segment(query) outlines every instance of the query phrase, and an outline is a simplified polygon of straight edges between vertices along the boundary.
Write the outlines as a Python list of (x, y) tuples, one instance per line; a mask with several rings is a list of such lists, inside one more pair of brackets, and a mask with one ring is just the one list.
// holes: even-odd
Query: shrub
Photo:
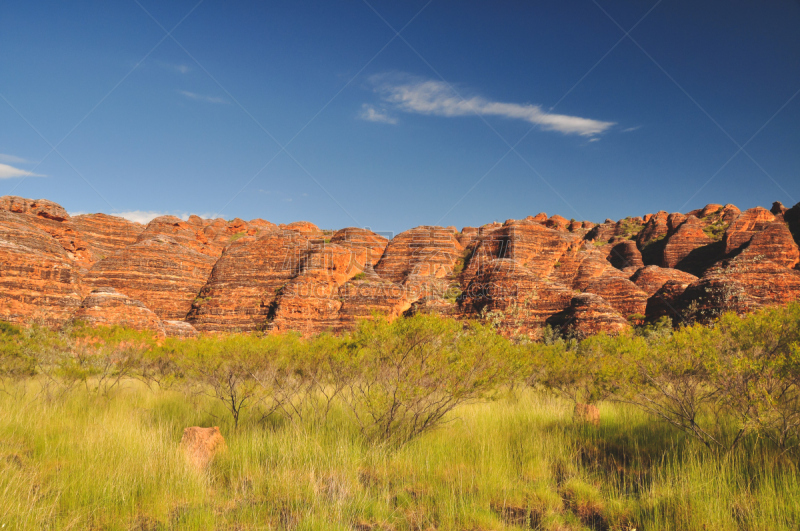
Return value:
[(87, 390), (106, 396), (126, 379), (135, 377), (139, 372), (144, 354), (155, 342), (152, 334), (124, 328), (119, 326), (94, 328), (79, 322), (75, 327), (67, 330), (67, 348), (56, 361), (57, 365), (56, 374), (62, 378), (66, 384), (81, 383)]
[(234, 423), (234, 428), (238, 428), (242, 412), (247, 408), (260, 402), (263, 397), (263, 386), (259, 385), (259, 380), (266, 380), (271, 366), (264, 358), (258, 346), (258, 340), (255, 336), (245, 335), (235, 335), (222, 338), (203, 338), (186, 343), (182, 353), (177, 362), (185, 377), (185, 384), (191, 392), (207, 395), (220, 401), (230, 414)]
[(460, 404), (488, 397), (515, 367), (517, 361), (507, 341), (492, 332), (489, 327), (473, 325), (465, 329), (461, 323), (428, 315), (418, 315), (389, 323), (381, 319), (363, 322), (354, 336), (352, 346), (352, 361), (358, 372), (346, 388), (345, 397), (366, 438), (401, 445), (416, 436), (439, 426), (447, 414)]
[(651, 342), (649, 348), (629, 349), (617, 358), (620, 369), (620, 387), (616, 399), (627, 402), (687, 433), (709, 447), (721, 448), (725, 445), (720, 435), (717, 415), (703, 415), (709, 408), (713, 409), (719, 399), (719, 391), (712, 381), (718, 342), (718, 334), (700, 325), (696, 325), (682, 329), (664, 340)]
[(794, 303), (785, 308), (769, 308), (739, 319), (734, 313), (724, 314), (715, 327), (723, 337), (719, 357), (715, 366), (715, 383), (723, 396), (724, 405), (739, 419), (740, 433), (752, 431), (771, 440), (780, 448), (788, 450), (800, 445), (800, 304)]

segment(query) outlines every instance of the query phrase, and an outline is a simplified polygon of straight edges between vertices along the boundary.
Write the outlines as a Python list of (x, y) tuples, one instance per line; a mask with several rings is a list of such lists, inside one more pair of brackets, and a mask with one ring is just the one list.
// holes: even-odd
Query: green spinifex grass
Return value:
[[(77, 390), (55, 402), (8, 396), (0, 397), (0, 525), (8, 529), (361, 529), (442, 529), (479, 530), (519, 528), (566, 529), (797, 529), (800, 525), (800, 487), (794, 462), (757, 440), (747, 440), (744, 450), (728, 456), (715, 454), (681, 434), (623, 405), (603, 405), (600, 427), (574, 424), (569, 403), (527, 388), (489, 403), (462, 406), (444, 427), (420, 437), (398, 449), (366, 443), (345, 411), (335, 410), (323, 425), (293, 424), (270, 418), (260, 424), (248, 416), (235, 431), (221, 406), (207, 398), (192, 400), (171, 391), (153, 391), (132, 380), (108, 399)], [(180, 452), (179, 443), (184, 426), (219, 424), (230, 448), (204, 473), (193, 470)]]

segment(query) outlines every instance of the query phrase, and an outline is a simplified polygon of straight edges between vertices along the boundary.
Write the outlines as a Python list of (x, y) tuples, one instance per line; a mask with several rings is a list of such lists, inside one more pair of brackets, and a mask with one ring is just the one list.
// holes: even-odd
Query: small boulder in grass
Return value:
[(575, 421), (585, 423), (592, 423), (595, 427), (599, 426), (600, 416), (599, 409), (594, 404), (576, 403), (574, 410), (573, 417)]
[(199, 427), (185, 427), (181, 442), (181, 446), (189, 459), (198, 469), (205, 469), (214, 457), (217, 454), (226, 448), (226, 444), (224, 439), (220, 432), (219, 428), (215, 426), (207, 428)]

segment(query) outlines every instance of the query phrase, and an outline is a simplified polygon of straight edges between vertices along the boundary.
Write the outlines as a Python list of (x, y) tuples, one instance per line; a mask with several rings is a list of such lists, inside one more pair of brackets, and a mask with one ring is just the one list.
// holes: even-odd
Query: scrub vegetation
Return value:
[[(741, 317), (726, 313), (710, 326), (696, 325), (675, 330), (660, 322), (614, 337), (599, 335), (578, 341), (549, 329), (540, 343), (499, 336), (490, 324), (466, 324), (433, 316), (364, 321), (354, 333), (342, 336), (236, 335), (164, 340), (126, 329), (77, 326), (57, 332), (36, 326), (0, 325), (0, 527), (7, 529), (166, 530), (170, 529), (473, 530), (526, 529), (559, 530), (686, 530), (797, 529), (800, 525), (800, 486), (797, 464), (800, 453), (800, 304)], [(217, 425), (229, 446), (204, 470), (196, 470), (179, 450), (184, 427)], [(582, 415), (586, 410), (597, 411), (599, 420)]]

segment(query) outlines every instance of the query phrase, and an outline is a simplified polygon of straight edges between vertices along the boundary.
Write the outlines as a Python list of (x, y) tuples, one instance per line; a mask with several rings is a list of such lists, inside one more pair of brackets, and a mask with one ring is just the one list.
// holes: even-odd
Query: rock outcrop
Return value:
[(280, 229), (272, 229), (256, 237), (243, 238), (231, 244), (214, 265), (208, 280), (196, 296), (186, 320), (200, 331), (218, 332), (251, 331), (265, 327), (268, 319), (275, 310), (274, 304), (279, 292), (300, 270), (302, 259), (311, 247), (309, 240), (298, 232)]
[(339, 326), (339, 313), (343, 302), (338, 299), (339, 284), (334, 276), (324, 271), (309, 271), (292, 279), (278, 292), (274, 305), (274, 311), (270, 318), (271, 329), (277, 332), (297, 331), (305, 335), (309, 335), (328, 330), (336, 330)]
[(752, 239), (754, 235), (764, 229), (775, 220), (775, 216), (769, 211), (760, 207), (756, 207), (743, 212), (734, 220), (730, 224), (724, 236), (724, 251), (727, 256), (737, 251)]
[(214, 458), (218, 454), (227, 448), (225, 441), (218, 427), (214, 426), (209, 428), (197, 427), (189, 427), (184, 429), (180, 445), (191, 464), (195, 466), (198, 470), (202, 470), (206, 468)]
[(723, 312), (732, 311), (739, 313), (745, 313), (767, 306), (785, 304), (795, 301), (800, 297), (800, 271), (786, 268), (759, 255), (752, 256), (745, 252), (731, 259), (724, 260), (710, 269), (697, 281), (689, 285), (681, 297), (680, 305), (686, 311), (686, 319), (701, 319), (712, 318)]
[(662, 317), (667, 317), (678, 323), (682, 323), (687, 322), (684, 317), (685, 311), (681, 302), (681, 298), (691, 282), (684, 279), (673, 279), (666, 282), (653, 294), (648, 299), (645, 313), (649, 319), (655, 321)]
[(196, 329), (188, 323), (184, 321), (164, 320), (162, 324), (165, 333), (167, 337), (186, 338), (191, 338), (196, 337), (199, 335)]
[(710, 204), (686, 213), (659, 213), (594, 224), (544, 214), (465, 228), (422, 226), (399, 234), (390, 241), (370, 230), (351, 227), (332, 232), (305, 221), (277, 226), (264, 220), (157, 217), (145, 226), (105, 214), (70, 216), (60, 204), (8, 196), (0, 198), (0, 318), (17, 323), (40, 321), (55, 327), (74, 320), (128, 326), (172, 337), (194, 337), (200, 332), (253, 331), (314, 333), (352, 330), (360, 319), (431, 313), (464, 320), (492, 318), (505, 334), (537, 337), (545, 323), (569, 327), (580, 335), (601, 331), (615, 333), (636, 322), (668, 316), (677, 322), (709, 319), (726, 310), (742, 312), (795, 300), (800, 296), (800, 204), (788, 209), (777, 202), (768, 210), (758, 207), (742, 212), (733, 205)]
[(637, 285), (627, 279), (608, 275), (602, 275), (589, 283), (585, 289), (585, 293), (593, 293), (602, 297), (616, 310), (624, 317), (628, 317), (633, 315), (644, 316), (648, 297), (646, 293), (639, 289)]
[(353, 263), (358, 271), (363, 271), (368, 264), (374, 265), (378, 263), (383, 255), (388, 243), (388, 239), (369, 230), (353, 227), (349, 227), (338, 231), (330, 238), (330, 243), (342, 246), (351, 250)]
[(697, 217), (689, 216), (686, 220), (681, 222), (667, 239), (663, 252), (662, 267), (677, 269), (697, 275), (701, 273), (723, 255), (718, 248), (710, 246), (715, 242), (703, 231), (704, 225)]
[(113, 288), (106, 287), (93, 290), (82, 302), (79, 308), (73, 316), (72, 321), (81, 321), (93, 326), (118, 326), (152, 332), (158, 336), (165, 336), (165, 331), (160, 319), (140, 301), (131, 298), (119, 292)]
[(152, 236), (115, 253), (108, 257), (95, 263), (86, 275), (85, 282), (93, 288), (112, 287), (130, 297), (139, 300), (164, 320), (183, 320), (189, 312), (198, 293), (205, 283), (215, 263), (214, 258), (183, 245), (166, 236)]
[(575, 238), (574, 234), (545, 227), (539, 223), (524, 220), (514, 221), (483, 235), (479, 238), (466, 258), (468, 262), (464, 275), (465, 282), (478, 275), (487, 267), (491, 267), (495, 259), (510, 259), (529, 270), (540, 278), (546, 278), (552, 273), (560, 259), (568, 249)]
[(571, 290), (559, 284), (543, 280), (535, 272), (513, 259), (499, 258), (487, 263), (476, 273), (459, 298), (459, 305), (463, 313), (468, 317), (480, 317), (495, 311), (501, 326), (517, 334), (538, 337), (548, 317), (565, 309), (569, 304), (574, 294)]
[(338, 297), (342, 304), (339, 310), (337, 331), (353, 330), (359, 320), (370, 319), (376, 314), (392, 319), (406, 312), (411, 306), (412, 301), (404, 287), (378, 276), (371, 268), (367, 268), (362, 278), (355, 278), (347, 282), (339, 288)]
[(786, 223), (780, 220), (776, 220), (766, 226), (762, 231), (755, 234), (750, 240), (745, 252), (749, 256), (755, 257), (760, 256), (777, 264), (787, 268), (794, 268), (800, 261), (800, 250), (795, 242), (789, 229)]
[(547, 323), (561, 328), (565, 332), (574, 334), (583, 337), (601, 332), (616, 334), (630, 328), (628, 321), (623, 317), (604, 299), (598, 295), (590, 293), (582, 293), (574, 297), (566, 310), (549, 318)]
[(128, 246), (134, 244), (144, 229), (143, 225), (135, 223), (123, 218), (100, 213), (75, 216), (71, 218), (72, 225), (80, 236), (81, 241), (85, 243), (89, 254), (83, 265), (88, 268), (95, 263)]
[(0, 210), (0, 319), (15, 323), (23, 324), (38, 321), (51, 326), (58, 326), (67, 322), (80, 305), (83, 289), (77, 268), (57, 240), (35, 226), (27, 218), (8, 211)]
[(615, 268), (623, 270), (629, 267), (641, 268), (644, 265), (641, 253), (638, 248), (636, 242), (631, 240), (626, 240), (614, 244), (608, 254), (607, 259)]
[(420, 226), (397, 235), (389, 242), (381, 259), (374, 267), (375, 271), (378, 275), (395, 283), (402, 283), (411, 275), (433, 279), (441, 279), (452, 275), (457, 261), (465, 250), (452, 231), (445, 228), (433, 226)]
[(629, 279), (650, 297), (659, 290), (666, 283), (670, 281), (676, 281), (687, 285), (697, 280), (696, 276), (686, 272), (674, 269), (664, 268), (652, 265), (640, 269)]

